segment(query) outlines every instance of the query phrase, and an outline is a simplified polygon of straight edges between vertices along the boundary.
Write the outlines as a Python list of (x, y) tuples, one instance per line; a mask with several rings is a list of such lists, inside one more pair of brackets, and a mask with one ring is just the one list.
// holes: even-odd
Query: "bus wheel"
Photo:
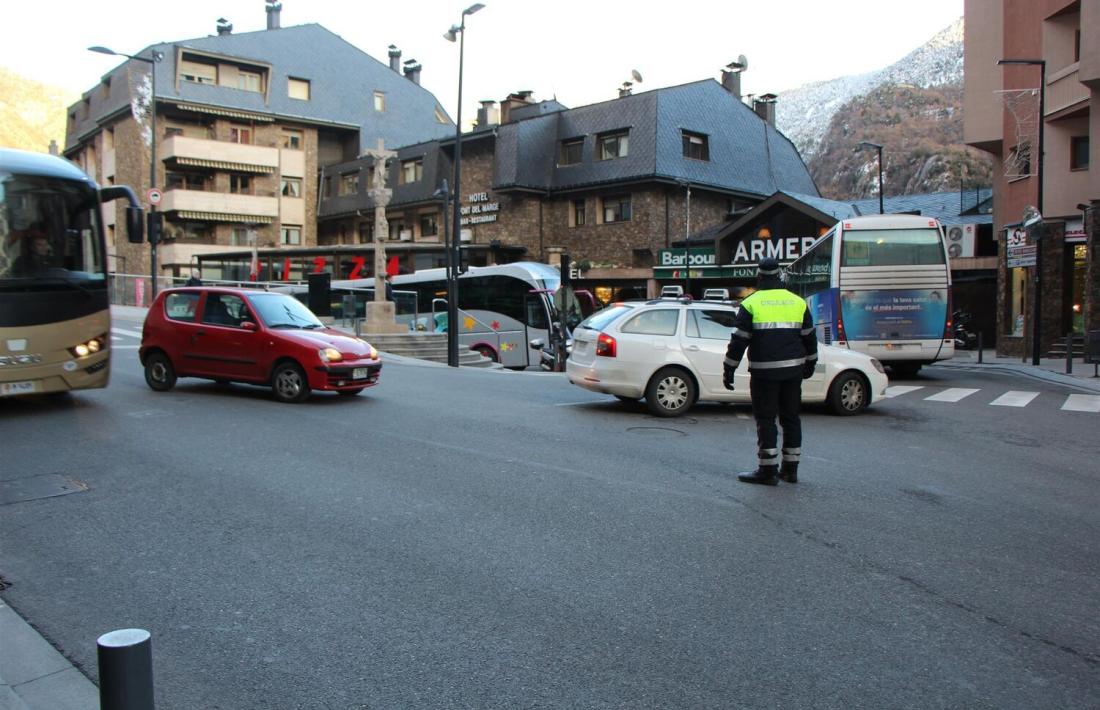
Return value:
[(285, 403), (299, 403), (308, 398), (310, 391), (308, 381), (304, 372), (295, 362), (284, 362), (276, 367), (272, 377), (272, 388), (275, 398), (279, 401)]
[(863, 376), (858, 373), (849, 371), (842, 373), (834, 379), (829, 391), (828, 402), (830, 409), (836, 414), (842, 416), (849, 416), (861, 413), (869, 404), (869, 387)]
[(666, 417), (674, 417), (682, 414), (694, 404), (696, 394), (694, 382), (686, 372), (676, 367), (667, 367), (658, 371), (650, 380), (646, 389), (646, 404), (650, 411), (657, 416)]
[(496, 352), (490, 347), (486, 345), (480, 345), (472, 347), (472, 349), (488, 359), (492, 362), (499, 362)]
[(163, 352), (155, 352), (147, 355), (144, 371), (145, 378), (149, 387), (155, 391), (167, 391), (173, 388), (177, 380), (172, 363)]

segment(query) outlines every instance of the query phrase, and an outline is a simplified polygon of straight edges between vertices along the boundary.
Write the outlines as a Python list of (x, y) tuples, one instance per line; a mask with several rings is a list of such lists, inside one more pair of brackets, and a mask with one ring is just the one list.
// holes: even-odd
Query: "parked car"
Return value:
[[(638, 401), (644, 398), (651, 413), (666, 417), (682, 415), (698, 401), (729, 402), (750, 402), (748, 358), (744, 358), (735, 374), (735, 391), (727, 390), (722, 383), (724, 359), (738, 308), (732, 304), (665, 299), (614, 304), (592, 315), (574, 330), (572, 353), (565, 366), (569, 380), (582, 388), (615, 396), (622, 401)], [(871, 356), (841, 348), (820, 344), (818, 365), (813, 376), (802, 383), (803, 402), (824, 402), (837, 414), (850, 416), (861, 412), (886, 390), (888, 380), (882, 364)]]
[(155, 391), (167, 391), (173, 388), (178, 377), (193, 377), (270, 386), (277, 400), (290, 403), (305, 401), (312, 390), (333, 391), (350, 397), (379, 382), (381, 363), (377, 351), (367, 342), (326, 326), (304, 305), (289, 295), (256, 290), (208, 287), (169, 289), (160, 293), (149, 310), (144, 323), (139, 356), (144, 367), (147, 384)]

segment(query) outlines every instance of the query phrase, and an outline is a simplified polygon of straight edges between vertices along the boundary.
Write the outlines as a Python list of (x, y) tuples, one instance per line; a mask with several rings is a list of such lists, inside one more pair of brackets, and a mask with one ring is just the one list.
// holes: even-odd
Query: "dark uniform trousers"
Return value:
[(757, 430), (758, 458), (760, 465), (774, 466), (779, 464), (777, 416), (783, 431), (783, 460), (797, 464), (801, 451), (801, 433), (800, 412), (802, 378), (775, 380), (753, 377), (750, 381), (750, 391)]

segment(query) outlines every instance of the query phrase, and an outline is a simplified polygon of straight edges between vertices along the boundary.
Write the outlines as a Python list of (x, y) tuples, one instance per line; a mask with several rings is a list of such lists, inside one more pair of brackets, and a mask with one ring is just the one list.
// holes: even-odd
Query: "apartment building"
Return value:
[[(988, 153), (995, 163), (994, 233), (999, 242), (997, 311), (998, 349), (1002, 354), (1021, 355), (1032, 352), (1033, 311), (1036, 286), (1034, 256), (1041, 249), (1040, 351), (1046, 352), (1069, 334), (1100, 329), (1100, 147), (1090, 136), (1100, 134), (1100, 0), (966, 0), (964, 124), (964, 141)], [(1038, 209), (1043, 218), (1042, 236), (1037, 245), (1025, 239), (1024, 214), (1028, 206)]]
[[(165, 214), (164, 239), (157, 250), (160, 276), (185, 276), (196, 254), (250, 247), (306, 247), (317, 243), (318, 176), (326, 166), (353, 160), (382, 141), (389, 148), (454, 134), (454, 124), (433, 95), (419, 84), (421, 67), (414, 59), (401, 63), (401, 52), (391, 45), (388, 64), (379, 62), (317, 23), (281, 28), (280, 3), (268, 0), (266, 30), (235, 34), (230, 23), (220, 19), (212, 36), (151, 45), (134, 56), (159, 59), (154, 63), (130, 58), (111, 71), (69, 109), (64, 155), (81, 166), (101, 184), (130, 184), (142, 195), (153, 185), (163, 193), (158, 209)], [(116, 227), (123, 219), (112, 207), (105, 216), (114, 271), (149, 274), (149, 246), (129, 244)], [(153, 138), (149, 114), (155, 115), (155, 182), (150, 184)]]

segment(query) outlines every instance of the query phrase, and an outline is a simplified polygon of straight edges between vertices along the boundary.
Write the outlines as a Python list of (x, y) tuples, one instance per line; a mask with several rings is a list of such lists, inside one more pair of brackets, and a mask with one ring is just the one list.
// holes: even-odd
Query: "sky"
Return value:
[[(480, 99), (500, 100), (516, 90), (531, 90), (537, 100), (554, 98), (570, 108), (612, 99), (634, 69), (643, 76), (635, 92), (720, 77), (721, 68), (745, 54), (750, 68), (742, 76), (743, 94), (781, 93), (804, 84), (887, 67), (963, 16), (963, 0), (765, 0), (677, 0), (669, 4), (631, 0), (486, 0), (484, 9), (468, 17), (463, 72), (463, 125), (474, 119)], [(132, 54), (149, 45), (214, 34), (218, 17), (229, 19), (236, 33), (266, 28), (265, 0), (101, 0), (92, 3), (67, 0), (0, 0), (0, 67), (77, 94), (92, 88), (117, 62), (116, 58), (87, 52), (87, 46), (101, 45)], [(382, 62), (388, 62), (387, 48), (392, 43), (423, 65), (421, 81), (454, 119), (458, 88), (459, 47), (442, 36), (473, 0), (283, 0), (282, 26), (317, 22)]]

